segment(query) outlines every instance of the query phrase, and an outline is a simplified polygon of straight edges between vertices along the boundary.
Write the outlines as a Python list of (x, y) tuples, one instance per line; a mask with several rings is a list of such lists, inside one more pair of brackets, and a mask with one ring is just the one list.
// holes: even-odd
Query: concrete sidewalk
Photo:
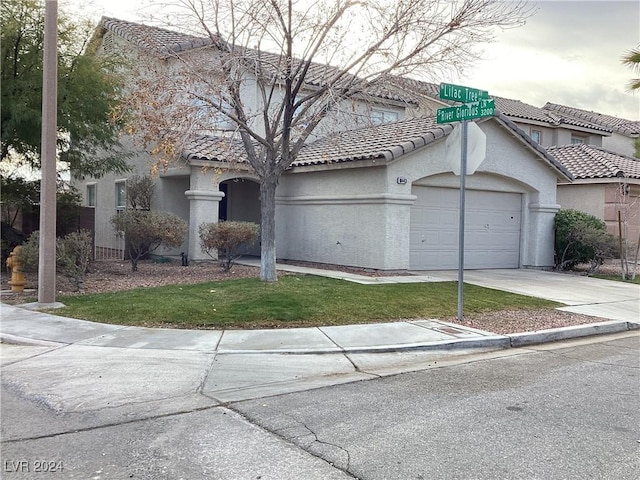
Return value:
[[(615, 319), (599, 323), (509, 335), (499, 335), (435, 319), (418, 319), (390, 323), (265, 330), (196, 330), (162, 329), (103, 324), (68, 318), (0, 303), (0, 345), (4, 379), (20, 386), (25, 367), (38, 378), (38, 394), (45, 393), (58, 411), (74, 411), (78, 408), (110, 408), (115, 416), (114, 404), (125, 410), (131, 399), (178, 398), (181, 392), (188, 396), (179, 403), (201, 408), (203, 399), (193, 392), (199, 392), (216, 403), (249, 399), (368, 379), (499, 355), (521, 355), (532, 350), (509, 348), (601, 334), (634, 335), (640, 325), (637, 321), (637, 286), (585, 278), (519, 270), (467, 272), (466, 281), (504, 290), (519, 289), (531, 295), (551, 295), (569, 300), (582, 291), (586, 303), (566, 307), (592, 311), (596, 306)], [(455, 272), (421, 272), (416, 276), (371, 277), (291, 266), (300, 273), (337, 276), (350, 281), (368, 282), (450, 281)], [(109, 387), (107, 398), (95, 386), (96, 378)], [(620, 304), (630, 307), (626, 315)], [(72, 366), (73, 376), (66, 372)]]
[[(568, 305), (560, 309), (606, 318), (611, 321), (578, 326), (508, 335), (500, 335), (434, 319), (421, 319), (388, 323), (266, 330), (202, 330), (160, 329), (102, 324), (67, 318), (2, 304), (1, 308), (0, 339), (6, 342), (28, 344), (71, 344), (105, 347), (182, 350), (218, 353), (252, 354), (257, 353), (289, 354), (366, 353), (437, 349), (470, 348), (505, 348), (597, 334), (613, 333), (640, 328), (640, 287), (633, 284), (533, 270), (477, 270), (465, 272), (465, 282), (496, 289), (553, 300)], [(457, 281), (457, 271), (417, 272), (412, 275), (373, 277), (337, 271), (278, 264), (279, 269), (298, 273), (320, 275), (368, 284)]]
[(304, 328), (256, 330), (195, 330), (150, 328), (103, 324), (58, 316), (13, 306), (2, 304), (0, 310), (2, 321), (0, 325), (0, 337), (4, 342), (37, 345), (57, 344), (128, 348), (197, 351), (211, 353), (236, 353), (240, 354), (259, 353), (302, 354), (381, 352), (399, 351), (424, 348), (487, 347), (504, 348), (510, 345), (507, 337), (438, 320), (420, 320), (401, 322)]

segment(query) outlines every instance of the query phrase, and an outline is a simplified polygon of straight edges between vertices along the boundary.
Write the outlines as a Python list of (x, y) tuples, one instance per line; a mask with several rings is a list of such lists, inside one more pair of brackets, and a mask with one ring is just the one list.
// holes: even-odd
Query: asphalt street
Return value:
[[(360, 371), (376, 372), (345, 378), (318, 370), (317, 383), (306, 377), (297, 392), (278, 395), (278, 382), (270, 385), (268, 397), (255, 390), (252, 399), (227, 403), (211, 395), (210, 374), (219, 362), (229, 361), (230, 355), (211, 355), (200, 352), (112, 348), (81, 345), (59, 346), (0, 345), (2, 364), (1, 471), (3, 479), (263, 479), (581, 479), (590, 478), (623, 480), (640, 478), (640, 338), (637, 331), (492, 352), (467, 353), (405, 352), (348, 355), (348, 360)], [(306, 357), (330, 364), (334, 354), (311, 356), (282, 355), (294, 363)], [(282, 392), (291, 392), (292, 380), (283, 385)]]

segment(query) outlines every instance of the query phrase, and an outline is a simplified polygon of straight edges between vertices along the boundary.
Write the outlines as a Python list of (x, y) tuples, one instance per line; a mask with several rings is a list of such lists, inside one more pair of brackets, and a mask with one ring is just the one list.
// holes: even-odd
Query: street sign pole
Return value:
[(461, 122), (461, 153), (459, 215), (459, 248), (458, 271), (458, 295), (457, 316), (458, 320), (463, 320), (464, 290), (464, 242), (465, 220), (465, 200), (466, 178), (467, 172), (468, 124), (471, 119), (493, 116), (495, 112), (495, 102), (489, 95), (487, 91), (475, 89), (468, 87), (443, 83), (440, 87), (439, 95), (440, 99), (452, 100), (463, 104), (440, 108), (436, 112), (436, 123), (441, 124), (455, 122)]
[(465, 195), (466, 183), (467, 161), (468, 125), (468, 120), (461, 123), (462, 130), (461, 141), (461, 157), (460, 180), (459, 221), (459, 250), (458, 273), (458, 293), (457, 316), (459, 321), (463, 320), (464, 288), (463, 284), (464, 278), (464, 243), (465, 221)]

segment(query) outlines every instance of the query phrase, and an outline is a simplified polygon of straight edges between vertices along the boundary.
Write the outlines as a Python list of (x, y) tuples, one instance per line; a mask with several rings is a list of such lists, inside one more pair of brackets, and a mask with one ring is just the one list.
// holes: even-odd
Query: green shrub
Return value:
[(88, 229), (75, 232), (71, 232), (62, 238), (57, 240), (56, 250), (57, 260), (57, 266), (65, 277), (69, 278), (77, 291), (83, 290), (84, 280), (85, 275), (89, 269), (93, 256), (93, 243), (92, 234)]
[(176, 215), (169, 213), (164, 213), (141, 210), (126, 209), (111, 218), (111, 222), (117, 232), (125, 237), (126, 250), (132, 266), (132, 271), (137, 271), (138, 261), (162, 245), (166, 247), (178, 247), (183, 243), (187, 232), (187, 223)]
[[(79, 291), (83, 289), (84, 277), (89, 269), (92, 258), (93, 248), (92, 233), (86, 230), (82, 230), (78, 232), (72, 232), (61, 238), (56, 238), (56, 270), (71, 281), (76, 290)], [(20, 250), (17, 258), (23, 265), (24, 272), (37, 272), (39, 264), (39, 231), (35, 231), (29, 237)]]
[(617, 245), (614, 236), (607, 233), (605, 222), (592, 215), (572, 209), (563, 209), (556, 214), (554, 222), (555, 232), (555, 242), (556, 270), (570, 269), (579, 264), (590, 263), (590, 272), (595, 273), (606, 259), (614, 258), (617, 253)]
[(228, 272), (236, 259), (246, 252), (250, 246), (254, 244), (258, 237), (259, 231), (259, 225), (251, 222), (224, 221), (217, 223), (204, 223), (199, 226), (200, 243), (202, 250), (213, 258), (215, 253), (217, 253), (224, 270)]
[(21, 247), (15, 259), (22, 264), (22, 270), (25, 272), (38, 272), (39, 256), (39, 231), (34, 231), (21, 246)]

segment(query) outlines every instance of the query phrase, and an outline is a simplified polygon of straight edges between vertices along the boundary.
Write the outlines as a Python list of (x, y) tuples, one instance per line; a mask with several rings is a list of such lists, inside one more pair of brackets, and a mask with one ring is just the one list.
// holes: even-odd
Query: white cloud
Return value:
[(568, 105), (640, 121), (640, 91), (634, 95), (626, 93), (626, 86), (634, 73), (620, 62), (623, 53), (640, 43), (640, 3), (628, 1), (555, 1), (550, 2), (535, 2), (538, 12), (524, 27), (499, 34), (498, 43), (486, 47), (485, 60), (476, 65), (462, 80), (477, 88), (486, 89), (497, 95), (518, 99), (540, 107), (547, 101)]

